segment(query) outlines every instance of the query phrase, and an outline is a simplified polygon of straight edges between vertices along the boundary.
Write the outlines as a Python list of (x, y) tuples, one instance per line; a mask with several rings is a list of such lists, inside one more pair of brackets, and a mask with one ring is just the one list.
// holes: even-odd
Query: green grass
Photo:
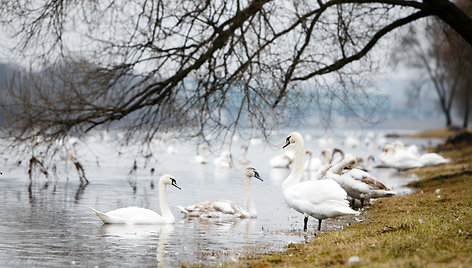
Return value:
[[(405, 196), (379, 199), (365, 212), (368, 216), (366, 221), (349, 226), (340, 231), (321, 233), (311, 242), (299, 244), (290, 244), (284, 252), (246, 259), (242, 259), (236, 264), (228, 264), (228, 266), (277, 267), (313, 267), (318, 266), (341, 267), (347, 266), (370, 267), (472, 267), (472, 174), (471, 170), (472, 156), (472, 145), (444, 152), (443, 155), (452, 159), (452, 163), (436, 167), (420, 169), (412, 171), (425, 179), (411, 184), (418, 189), (416, 193)], [(349, 257), (358, 256), (360, 261), (356, 263), (348, 263)]]

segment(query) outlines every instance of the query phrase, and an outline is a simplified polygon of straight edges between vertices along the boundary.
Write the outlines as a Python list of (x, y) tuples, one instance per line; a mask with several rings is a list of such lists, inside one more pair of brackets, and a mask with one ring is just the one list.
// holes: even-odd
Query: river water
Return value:
[[(303, 232), (303, 216), (287, 207), (282, 197), (281, 182), (288, 174), (289, 169), (270, 169), (269, 158), (283, 152), (281, 148), (288, 132), (282, 131), (270, 138), (271, 145), (254, 139), (249, 147), (248, 157), (252, 163), (244, 166), (237, 164), (242, 145), (249, 143), (235, 140), (232, 146), (232, 154), (235, 166), (231, 168), (218, 168), (212, 163), (217, 154), (207, 156), (209, 163), (205, 165), (192, 163), (196, 145), (192, 142), (176, 142), (176, 154), (169, 154), (167, 150), (170, 143), (153, 145), (154, 156), (136, 161), (137, 169), (133, 170), (135, 151), (129, 148), (117, 148), (113, 141), (117, 135), (97, 135), (77, 144), (76, 151), (90, 181), (88, 185), (80, 184), (76, 173), (66, 161), (58, 161), (57, 175), (46, 178), (39, 173), (30, 181), (27, 172), (27, 156), (18, 167), (16, 162), (19, 157), (2, 154), (0, 185), (0, 266), (10, 267), (39, 266), (57, 267), (72, 266), (103, 267), (107, 266), (158, 267), (178, 267), (183, 264), (218, 265), (228, 261), (237, 261), (238, 257), (252, 255), (281, 250), (288, 244), (313, 239), (317, 221), (310, 218), (308, 232)], [(253, 194), (259, 218), (228, 221), (187, 219), (177, 210), (176, 205), (189, 205), (199, 201), (215, 199), (228, 199), (243, 205), (243, 171), (248, 166), (256, 167), (264, 181), (253, 180)], [(140, 206), (159, 212), (158, 179), (164, 173), (172, 174), (183, 190), (172, 187), (167, 188), (167, 200), (176, 219), (176, 224), (140, 226), (105, 225), (90, 211), (91, 207), (104, 212), (127, 206)], [(388, 169), (373, 169), (371, 173), (378, 176), (385, 184), (400, 194), (406, 194), (412, 191), (403, 185), (417, 178)], [(361, 145), (354, 148), (341, 143), (344, 134), (338, 134), (331, 145), (365, 157), (371, 154), (377, 156), (380, 151), (370, 149), (361, 141)], [(323, 221), (322, 231), (342, 229), (344, 225), (357, 221), (353, 216)], [(306, 130), (305, 145), (319, 155), (317, 139), (324, 133)], [(408, 144), (426, 145), (437, 142), (428, 140), (403, 140)]]

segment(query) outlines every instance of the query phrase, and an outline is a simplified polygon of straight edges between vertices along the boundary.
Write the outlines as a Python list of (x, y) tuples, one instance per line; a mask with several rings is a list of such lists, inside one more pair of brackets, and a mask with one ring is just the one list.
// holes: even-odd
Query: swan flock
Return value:
[[(286, 138), (281, 152), (269, 160), (271, 168), (289, 169), (288, 176), (281, 182), (282, 194), (284, 199), (289, 208), (303, 214), (303, 230), (307, 230), (309, 216), (319, 221), (317, 231), (321, 231), (322, 220), (347, 215), (359, 215), (362, 210), (354, 211), (354, 200), (360, 200), (361, 208), (368, 199), (394, 196), (395, 192), (391, 190), (380, 180), (369, 173), (370, 168), (360, 166), (362, 159), (349, 154), (345, 154), (339, 149), (334, 149), (331, 155), (327, 150), (323, 150), (319, 158), (314, 156), (312, 150), (305, 148), (302, 135), (298, 132), (290, 132)], [(190, 205), (177, 207), (185, 217), (214, 218), (225, 219), (248, 218), (257, 218), (256, 206), (252, 196), (252, 188), (253, 178), (263, 181), (258, 171), (254, 168), (248, 167), (244, 171), (242, 178), (244, 182), (244, 206), (230, 200), (210, 200), (200, 201)], [(166, 192), (168, 184), (181, 190), (173, 176), (163, 175), (159, 181), (159, 198), (160, 214), (150, 209), (137, 207), (128, 207), (120, 208), (104, 213), (92, 208), (92, 212), (105, 224), (171, 224), (175, 222), (175, 218), (170, 209), (167, 200)], [(423, 166), (447, 163), (448, 160), (439, 155), (431, 153), (420, 155), (416, 146), (406, 147), (400, 143), (385, 145), (380, 156), (380, 161), (384, 164), (401, 170)], [(229, 150), (225, 150), (214, 161), (215, 167), (230, 168), (234, 166)], [(192, 162), (200, 164), (208, 163), (205, 154), (209, 148), (203, 145)], [(247, 155), (248, 147), (242, 146), (242, 154), (237, 162), (241, 165), (247, 165), (250, 161)], [(359, 144), (354, 142), (353, 136), (345, 141), (350, 146), (355, 147)], [(324, 138), (321, 143), (328, 144), (328, 139)], [(334, 158), (335, 153), (340, 153), (340, 157)], [(308, 156), (308, 162), (304, 161), (304, 156)], [(291, 147), (293, 151), (284, 149)]]

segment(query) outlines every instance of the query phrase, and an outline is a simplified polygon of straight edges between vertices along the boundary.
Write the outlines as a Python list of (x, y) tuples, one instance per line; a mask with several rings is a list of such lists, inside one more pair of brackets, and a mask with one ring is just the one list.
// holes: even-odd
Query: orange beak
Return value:
[(290, 141), (291, 140), (287, 139), (285, 145), (284, 144), (283, 149), (289, 145), (290, 145)]

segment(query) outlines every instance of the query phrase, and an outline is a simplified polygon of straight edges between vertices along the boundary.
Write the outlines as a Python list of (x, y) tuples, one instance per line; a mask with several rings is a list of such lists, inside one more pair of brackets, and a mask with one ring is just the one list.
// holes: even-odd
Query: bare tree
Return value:
[[(419, 71), (419, 75), (413, 82), (413, 95), (419, 96), (421, 91), (425, 91), (434, 90), (435, 94), (438, 98), (439, 105), (446, 119), (446, 126), (452, 126), (452, 116), (453, 110), (460, 107), (466, 121), (468, 120), (469, 107), (470, 75), (472, 60), (472, 47), (449, 26), (443, 22), (436, 18), (431, 18), (425, 23), (418, 25), (412, 25), (407, 35), (402, 39), (401, 46), (398, 50), (399, 58), (406, 62), (409, 67)], [(464, 12), (470, 13), (470, 2), (466, 1), (458, 1), (458, 4)]]
[(34, 66), (42, 65), (53, 66), (48, 82), (44, 79), (43, 72), (34, 74), (34, 80), (17, 79), (2, 99), (5, 117), (9, 119), (7, 136), (21, 143), (33, 140), (50, 144), (71, 134), (80, 135), (95, 128), (119, 121), (127, 131), (130, 140), (138, 134), (142, 141), (150, 141), (162, 132), (185, 128), (188, 136), (204, 136), (209, 132), (225, 133), (242, 125), (260, 128), (265, 133), (266, 128), (284, 121), (282, 115), (289, 109), (297, 109), (300, 99), (306, 99), (308, 94), (303, 88), (312, 88), (316, 92), (326, 92), (348, 106), (358, 85), (358, 78), (372, 69), (374, 61), (368, 54), (380, 40), (393, 30), (425, 17), (436, 16), (457, 31), (468, 43), (472, 44), (472, 19), (448, 0), (426, 0), (422, 2), (406, 0), (385, 0), (273, 1), (263, 0), (241, 1), (116, 1), (45, 1), (19, 0), (0, 3), (1, 22), (9, 33), (19, 41), (15, 50), (30, 58)]

